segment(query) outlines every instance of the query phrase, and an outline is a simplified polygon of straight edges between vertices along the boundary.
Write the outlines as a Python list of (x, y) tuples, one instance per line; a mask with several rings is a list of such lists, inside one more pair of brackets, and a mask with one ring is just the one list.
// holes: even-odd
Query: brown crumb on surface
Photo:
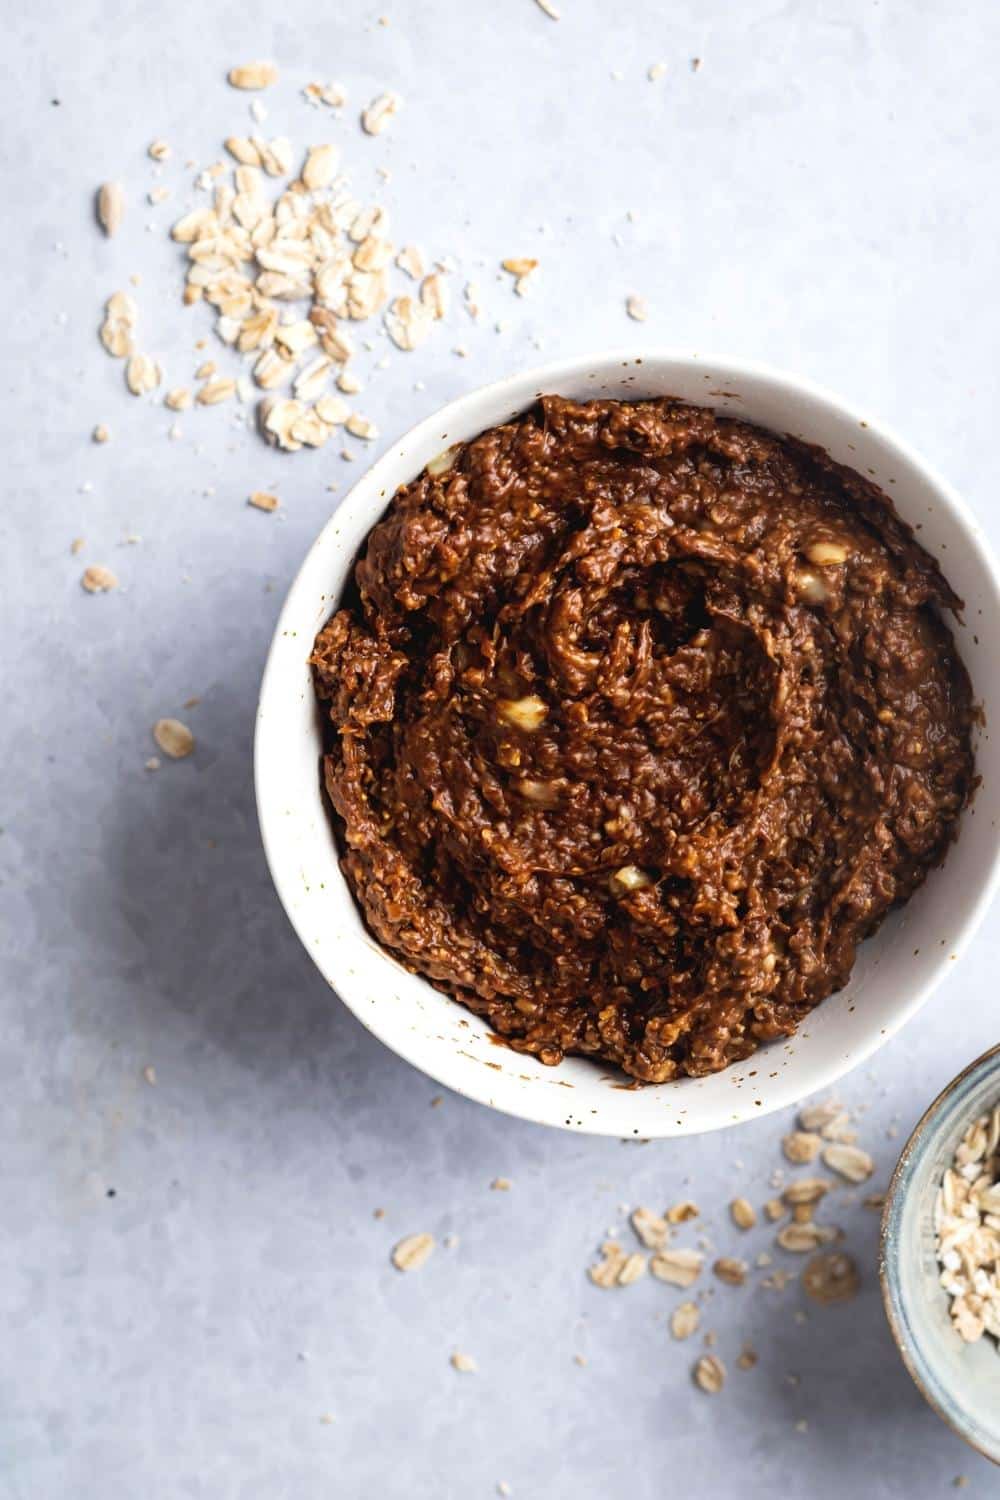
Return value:
[(266, 512), (273, 512), (277, 510), (280, 502), (277, 496), (268, 492), (253, 491), (248, 498), (248, 504), (253, 507)]
[(758, 1361), (759, 1357), (755, 1349), (751, 1345), (746, 1344), (737, 1358), (736, 1363), (739, 1369), (746, 1371), (754, 1368)]
[(190, 729), (183, 723), (175, 718), (166, 717), (160, 719), (154, 724), (152, 732), (154, 740), (162, 752), (172, 759), (182, 759), (190, 755), (195, 747), (195, 738)]

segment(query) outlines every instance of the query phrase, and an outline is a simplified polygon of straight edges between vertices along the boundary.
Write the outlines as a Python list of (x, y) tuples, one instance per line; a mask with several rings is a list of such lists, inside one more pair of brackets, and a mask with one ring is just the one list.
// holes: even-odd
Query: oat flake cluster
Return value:
[(951, 1297), (951, 1316), (956, 1331), (965, 1342), (976, 1342), (986, 1333), (1000, 1342), (1000, 1127), (1000, 1104), (973, 1122), (957, 1148), (952, 1165), (946, 1170), (935, 1204), (936, 1251), (941, 1268), (940, 1284)]
[[(375, 424), (343, 399), (360, 393), (361, 383), (351, 370), (356, 328), (379, 316), (392, 343), (403, 352), (418, 349), (448, 312), (447, 261), (428, 266), (417, 246), (392, 242), (386, 208), (356, 201), (340, 168), (340, 148), (332, 143), (313, 144), (300, 158), (287, 138), (232, 136), (224, 142), (231, 164), (219, 161), (199, 174), (195, 185), (211, 197), (175, 222), (170, 234), (187, 252), (184, 304), (208, 303), (214, 310), (217, 337), (245, 360), (249, 371), (230, 376), (205, 360), (196, 371), (197, 389), (170, 387), (163, 398), (170, 411), (255, 399), (261, 434), (284, 451), (323, 446), (338, 429), (367, 442), (378, 436)], [(165, 382), (160, 364), (140, 347), (138, 307), (131, 294), (118, 291), (109, 298), (100, 338), (110, 356), (126, 360), (126, 385), (134, 396), (151, 395)], [(360, 116), (363, 131), (380, 135), (403, 106), (401, 97), (390, 91), (373, 100)], [(97, 216), (107, 235), (114, 234), (123, 219), (124, 195), (119, 184), (105, 184), (98, 193)], [(238, 89), (260, 89), (273, 84), (276, 74), (269, 64), (251, 64), (233, 69), (229, 81)], [(311, 85), (304, 91), (308, 102), (333, 108), (345, 102), (340, 87)], [(149, 154), (158, 162), (170, 156), (168, 144), (156, 141)], [(161, 187), (148, 194), (151, 202), (161, 202), (169, 190)], [(276, 199), (267, 188), (269, 180), (282, 182)]]

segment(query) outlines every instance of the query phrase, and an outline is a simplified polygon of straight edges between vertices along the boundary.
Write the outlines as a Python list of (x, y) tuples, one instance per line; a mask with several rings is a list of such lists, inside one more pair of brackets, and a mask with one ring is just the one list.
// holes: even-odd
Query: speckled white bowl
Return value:
[(983, 782), (946, 865), (862, 948), (852, 982), (818, 1009), (796, 1038), (761, 1050), (749, 1062), (712, 1077), (633, 1089), (589, 1060), (570, 1057), (555, 1070), (494, 1043), (484, 1023), (396, 964), (368, 936), (338, 866), (337, 851), (320, 786), (321, 733), (306, 661), (314, 636), (335, 606), (363, 540), (399, 485), (412, 479), (435, 454), (525, 410), (542, 392), (627, 399), (668, 394), (702, 403), (816, 444), (881, 484), (936, 557), (968, 607), (957, 638), (988, 722), (1000, 711), (1000, 671), (992, 646), (1000, 634), (1000, 584), (981, 530), (958, 496), (911, 451), (866, 416), (800, 380), (743, 361), (668, 353), (598, 355), (554, 364), (468, 393), (408, 432), (361, 478), (314, 542), (290, 591), (269, 654), (260, 695), (255, 747), (257, 801), (264, 845), (276, 888), (294, 927), (325, 978), (362, 1022), (394, 1051), (445, 1085), (502, 1111), (547, 1124), (614, 1136), (665, 1137), (721, 1128), (780, 1108), (824, 1087), (866, 1059), (918, 1010), (969, 939), (987, 906), (998, 875), (999, 745), (984, 731), (976, 751)]
[(962, 1437), (984, 1455), (1000, 1465), (1000, 1353), (993, 1338), (985, 1337), (973, 1345), (964, 1344), (950, 1324), (948, 1296), (939, 1284), (933, 1220), (934, 1204), (945, 1170), (970, 1123), (1000, 1102), (1000, 1047), (995, 1047), (964, 1070), (936, 1099), (922, 1117), (904, 1149), (891, 1183), (883, 1216), (880, 1263), (883, 1297), (892, 1332), (911, 1376), (931, 1406)]

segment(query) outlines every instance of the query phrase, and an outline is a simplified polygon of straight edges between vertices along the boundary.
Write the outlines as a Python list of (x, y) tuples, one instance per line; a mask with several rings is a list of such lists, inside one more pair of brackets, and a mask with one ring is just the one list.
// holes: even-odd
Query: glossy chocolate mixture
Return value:
[(794, 1030), (809, 1010), (848, 980), (858, 945), (944, 855), (973, 782), (970, 686), (941, 613), (959, 604), (937, 567), (874, 485), (801, 444), (675, 401), (576, 403), (548, 396), (534, 410), (445, 456), (399, 492), (370, 537), (345, 604), (320, 633), (311, 659), (328, 731), (324, 776), (343, 845), (343, 868), (372, 934), (401, 961), (478, 1013), (513, 1047), (555, 1064), (568, 1052), (591, 1054), (646, 1082), (713, 1072)]

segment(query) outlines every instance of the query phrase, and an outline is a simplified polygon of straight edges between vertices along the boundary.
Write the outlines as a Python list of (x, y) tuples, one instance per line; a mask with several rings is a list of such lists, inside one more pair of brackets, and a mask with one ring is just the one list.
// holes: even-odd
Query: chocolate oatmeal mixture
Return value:
[(942, 614), (959, 604), (937, 567), (874, 485), (804, 445), (672, 400), (577, 403), (549, 396), (520, 419), (482, 434), (402, 488), (370, 535), (345, 604), (319, 634), (311, 661), (328, 731), (324, 778), (343, 844), (343, 867), (372, 934), (404, 964), (482, 1015), (509, 1046), (555, 1064), (568, 1052), (589, 1054), (647, 1083), (713, 1072), (750, 1055), (761, 1042), (790, 1035), (813, 1007), (848, 981), (858, 945), (944, 856), (973, 782), (970, 687)]

